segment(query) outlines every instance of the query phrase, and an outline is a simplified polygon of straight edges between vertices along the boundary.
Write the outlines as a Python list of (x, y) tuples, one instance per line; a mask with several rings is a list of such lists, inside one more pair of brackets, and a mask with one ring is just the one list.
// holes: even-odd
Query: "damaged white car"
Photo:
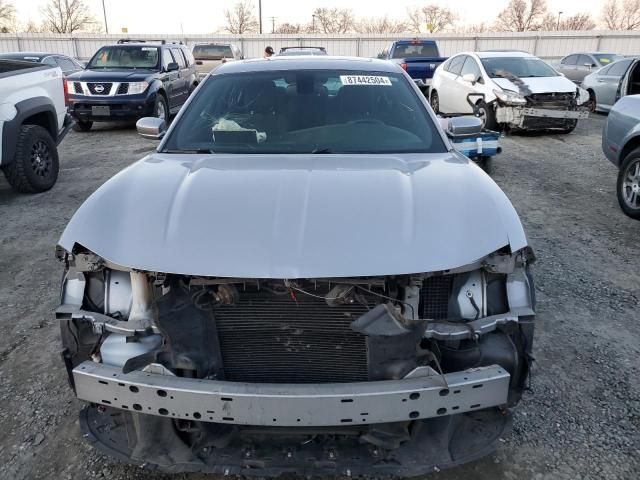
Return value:
[(588, 118), (588, 107), (589, 95), (587, 91), (577, 86), (539, 58), (525, 52), (513, 51), (462, 52), (450, 58), (435, 71), (430, 95), (430, 103), (436, 113), (454, 114), (452, 113), (469, 114), (474, 113), (467, 100), (469, 94), (476, 100), (487, 129), (498, 130), (506, 128), (531, 131), (552, 130), (567, 134), (574, 130), (579, 119)]
[(74, 393), (87, 404), (80, 413), (82, 433), (98, 449), (121, 460), (169, 472), (195, 471), (258, 476), (296, 475), (411, 476), (473, 460), (491, 452), (510, 426), (510, 409), (518, 403), (527, 384), (535, 323), (535, 297), (529, 266), (534, 259), (515, 209), (491, 178), (451, 146), (417, 87), (400, 67), (380, 60), (315, 57), (231, 62), (222, 65), (201, 84), (166, 133), (160, 119), (141, 119), (137, 127), (144, 136), (164, 136), (157, 150), (107, 181), (77, 211), (60, 239), (57, 253), (65, 268), (59, 309), (64, 359)]

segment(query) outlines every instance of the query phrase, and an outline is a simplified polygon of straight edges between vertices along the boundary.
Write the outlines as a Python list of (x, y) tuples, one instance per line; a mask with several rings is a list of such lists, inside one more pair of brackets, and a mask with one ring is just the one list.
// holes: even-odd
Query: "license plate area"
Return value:
[(110, 107), (108, 106), (93, 106), (91, 107), (92, 115), (97, 116), (109, 116), (110, 114)]

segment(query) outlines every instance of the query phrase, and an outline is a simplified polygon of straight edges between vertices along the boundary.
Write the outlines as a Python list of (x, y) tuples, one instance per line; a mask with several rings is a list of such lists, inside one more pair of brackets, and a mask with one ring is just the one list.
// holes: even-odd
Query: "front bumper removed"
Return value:
[[(496, 111), (496, 119), (498, 123), (504, 124), (508, 124), (513, 127), (520, 128), (526, 127), (527, 117), (539, 119), (562, 120), (574, 120), (587, 119), (590, 113), (585, 110), (560, 110), (537, 108), (522, 106), (497, 106)], [(554, 123), (550, 123), (550, 128), (557, 125)]]
[(507, 404), (510, 376), (502, 367), (496, 365), (440, 375), (429, 369), (417, 370), (414, 377), (388, 381), (312, 385), (302, 384), (255, 384), (185, 378), (137, 371), (123, 374), (121, 368), (85, 361), (72, 371), (78, 398), (95, 404), (177, 419), (253, 426), (310, 427), (361, 425), (409, 421), (467, 412)]

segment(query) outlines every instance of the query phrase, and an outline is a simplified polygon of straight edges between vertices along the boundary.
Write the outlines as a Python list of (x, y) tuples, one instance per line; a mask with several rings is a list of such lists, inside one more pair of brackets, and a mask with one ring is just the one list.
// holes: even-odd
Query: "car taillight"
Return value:
[(63, 86), (64, 98), (65, 106), (68, 107), (69, 105), (69, 98), (68, 83), (65, 77), (61, 80), (63, 81)]
[(402, 69), (406, 71), (407, 69), (407, 65), (406, 63), (402, 63), (401, 66)]

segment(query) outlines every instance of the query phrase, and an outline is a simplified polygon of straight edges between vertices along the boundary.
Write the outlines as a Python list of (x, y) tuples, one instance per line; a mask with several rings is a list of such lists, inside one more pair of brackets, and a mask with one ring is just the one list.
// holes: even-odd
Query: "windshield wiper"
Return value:
[(317, 147), (313, 149), (311, 152), (311, 154), (329, 154), (333, 153), (331, 149), (326, 147)]

